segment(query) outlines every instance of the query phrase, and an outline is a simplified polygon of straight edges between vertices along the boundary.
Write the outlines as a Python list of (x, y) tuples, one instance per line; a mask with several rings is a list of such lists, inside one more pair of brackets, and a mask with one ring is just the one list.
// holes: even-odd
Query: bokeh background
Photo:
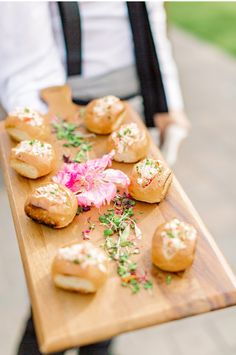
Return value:
[[(169, 31), (179, 71), (186, 110), (192, 124), (190, 135), (181, 148), (178, 161), (174, 169), (175, 173), (235, 272), (236, 268), (236, 191), (235, 187), (236, 175), (236, 13), (236, 3), (210, 2), (174, 2), (170, 2), (166, 4), (168, 14)], [(228, 309), (186, 319), (134, 332), (117, 337), (114, 348), (115, 355), (218, 355), (236, 355), (236, 306)], [(28, 311), (28, 303), (23, 272), (7, 197), (2, 178), (0, 175), (0, 223), (1, 227), (0, 270), (0, 312), (1, 316), (0, 329), (0, 355), (14, 355)], [(72, 349), (68, 354), (74, 354)]]

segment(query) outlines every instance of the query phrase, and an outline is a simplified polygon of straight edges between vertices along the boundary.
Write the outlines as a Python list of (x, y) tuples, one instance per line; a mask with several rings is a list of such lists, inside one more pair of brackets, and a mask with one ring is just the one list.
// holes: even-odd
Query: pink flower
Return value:
[(79, 206), (89, 206), (93, 205), (99, 208), (103, 204), (107, 203), (109, 204), (116, 194), (118, 186), (126, 189), (130, 182), (129, 178), (121, 170), (107, 169), (106, 168), (111, 166), (113, 153), (109, 154), (105, 155), (102, 158), (90, 160), (84, 163), (76, 163), (64, 164), (62, 168), (57, 175), (53, 177), (53, 181), (64, 185), (76, 194)]
[(89, 240), (90, 238), (90, 232), (92, 231), (88, 230), (83, 230), (82, 233), (83, 240)]

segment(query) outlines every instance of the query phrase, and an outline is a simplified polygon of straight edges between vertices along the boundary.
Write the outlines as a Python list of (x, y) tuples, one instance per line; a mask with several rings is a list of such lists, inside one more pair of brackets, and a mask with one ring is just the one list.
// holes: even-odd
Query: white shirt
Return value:
[[(65, 56), (65, 48), (60, 19), (56, 3), (38, 2), (11, 2), (0, 4), (0, 99), (7, 112), (17, 106), (29, 105), (38, 110), (42, 110), (42, 103), (39, 98), (39, 90), (47, 86), (60, 85), (66, 83)], [(81, 26), (83, 31), (82, 36), (82, 76), (90, 78), (99, 75), (134, 64), (133, 43), (126, 3), (118, 1), (119, 2), (80, 2)], [(172, 56), (171, 49), (166, 33), (166, 18), (162, 2), (146, 2), (154, 40), (157, 51), (169, 108), (175, 110), (183, 109), (183, 105), (176, 67)]]

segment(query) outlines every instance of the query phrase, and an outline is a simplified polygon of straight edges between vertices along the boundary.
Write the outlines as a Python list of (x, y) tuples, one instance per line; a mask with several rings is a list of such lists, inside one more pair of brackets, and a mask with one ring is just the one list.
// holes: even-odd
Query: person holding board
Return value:
[[(174, 165), (180, 143), (187, 135), (189, 124), (185, 114), (176, 68), (166, 30), (166, 15), (162, 2), (100, 2), (20, 2), (1, 3), (0, 8), (0, 39), (1, 43), (0, 54), (0, 99), (5, 110), (9, 112), (17, 107), (27, 106), (45, 113), (47, 108), (40, 98), (39, 93), (42, 88), (68, 83), (71, 87), (74, 102), (84, 105), (96, 98), (108, 95), (113, 95), (127, 101), (143, 116), (148, 127), (157, 127), (163, 154), (170, 165)], [(35, 335), (32, 319), (30, 317), (18, 351), (18, 355), (40, 355)], [(109, 341), (80, 348), (80, 355), (105, 355), (109, 353)]]

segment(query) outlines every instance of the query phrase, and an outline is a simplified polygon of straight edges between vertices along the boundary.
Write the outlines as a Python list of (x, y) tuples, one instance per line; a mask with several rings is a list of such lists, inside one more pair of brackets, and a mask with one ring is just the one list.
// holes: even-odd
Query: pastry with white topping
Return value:
[(43, 140), (47, 140), (50, 133), (50, 128), (46, 120), (46, 118), (41, 115), (37, 112), (27, 107), (23, 108), (18, 108), (11, 112), (6, 119), (5, 123), (5, 127), (8, 133), (14, 140), (18, 141), (36, 139)]
[(134, 163), (142, 159), (147, 155), (149, 146), (149, 142), (146, 131), (145, 129), (141, 129), (136, 123), (123, 124), (117, 131), (116, 131), (111, 134), (108, 140), (108, 150), (111, 151), (113, 150), (115, 153), (113, 158), (115, 161), (129, 163)]
[(54, 168), (56, 159), (54, 150), (51, 144), (42, 141), (36, 140), (25, 140), (27, 141), (22, 141), (15, 147), (11, 149), (10, 159), (10, 163), (11, 167), (17, 171), (20, 175), (32, 179), (36, 179), (40, 177), (44, 176), (50, 173)]
[(175, 218), (158, 227), (154, 235), (152, 243), (152, 260), (153, 264), (159, 267), (160, 269), (171, 272), (176, 272), (184, 270), (192, 264), (194, 257), (196, 247), (197, 237), (197, 233), (195, 228), (191, 225), (187, 223), (176, 218)]
[(124, 103), (118, 98), (110, 95), (105, 97), (93, 100), (87, 105), (85, 113), (85, 125), (88, 130), (94, 133), (99, 134), (109, 134), (118, 129), (123, 122), (125, 118), (126, 114), (126, 108)]
[(77, 211), (78, 205), (77, 200), (75, 196), (69, 189), (62, 185), (55, 183), (47, 183), (37, 187), (29, 196), (26, 201), (24, 207), (26, 215), (35, 221), (46, 225), (55, 228), (62, 228), (66, 226), (71, 223), (75, 216)]
[(134, 165), (130, 178), (131, 184), (130, 182), (129, 191), (132, 197), (137, 200), (150, 203), (158, 203), (162, 201), (165, 197), (167, 193), (172, 180), (173, 175), (172, 171), (168, 168), (164, 162), (150, 158), (147, 158)]
[(52, 263), (52, 277), (54, 282), (57, 287), (67, 290), (80, 292), (83, 293), (94, 293), (104, 284), (107, 279), (109, 271), (108, 266), (108, 260), (103, 251), (89, 242), (83, 242), (63, 247), (58, 250), (57, 254)]

